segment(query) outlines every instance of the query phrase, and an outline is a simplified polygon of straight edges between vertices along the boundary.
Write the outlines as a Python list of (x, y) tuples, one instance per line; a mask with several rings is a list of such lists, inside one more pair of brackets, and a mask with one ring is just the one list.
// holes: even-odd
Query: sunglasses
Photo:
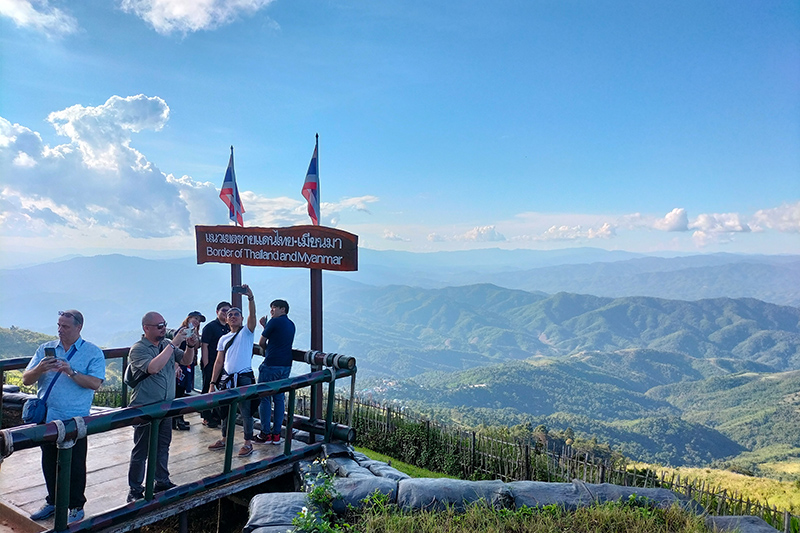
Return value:
[(166, 328), (167, 324), (167, 322), (160, 322), (162, 323), (154, 324), (145, 324), (145, 326), (155, 327), (160, 329), (165, 328)]
[(64, 316), (68, 318), (71, 318), (76, 321), (80, 324), (82, 325), (83, 323), (83, 317), (69, 312), (59, 311), (58, 310), (58, 315), (60, 316)]

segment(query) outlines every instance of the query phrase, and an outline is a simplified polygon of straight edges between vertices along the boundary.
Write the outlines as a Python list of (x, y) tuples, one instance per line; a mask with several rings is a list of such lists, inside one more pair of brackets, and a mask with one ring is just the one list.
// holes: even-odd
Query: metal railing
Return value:
[[(318, 454), (323, 444), (335, 439), (350, 442), (355, 438), (353, 428), (333, 423), (335, 388), (335, 380), (351, 377), (351, 394), (356, 373), (355, 359), (348, 356), (318, 352), (293, 350), (293, 359), (313, 364), (312, 368), (326, 365), (330, 367), (278, 381), (256, 384), (141, 406), (130, 407), (67, 420), (0, 430), (0, 457), (6, 458), (16, 451), (36, 447), (44, 443), (55, 443), (58, 448), (58, 472), (55, 499), (55, 531), (67, 531), (67, 518), (70, 484), (70, 467), (75, 439), (134, 425), (151, 424), (144, 498), (69, 526), (69, 531), (79, 531), (110, 527), (202, 492), (249, 476), (275, 466), (295, 461), (300, 458)], [(282, 454), (237, 468), (232, 468), (234, 430), (228, 430), (221, 473), (156, 494), (154, 493), (158, 427), (166, 418), (221, 407), (228, 407), (228, 428), (234, 428), (238, 404), (287, 391), (289, 395), (287, 422), (287, 433)], [(329, 399), (324, 419), (295, 416), (296, 390), (308, 387), (312, 392), (324, 383), (328, 383), (327, 395)], [(292, 452), (292, 428), (307, 431), (311, 437), (309, 446)], [(25, 367), (29, 358), (0, 361), (0, 371)]]

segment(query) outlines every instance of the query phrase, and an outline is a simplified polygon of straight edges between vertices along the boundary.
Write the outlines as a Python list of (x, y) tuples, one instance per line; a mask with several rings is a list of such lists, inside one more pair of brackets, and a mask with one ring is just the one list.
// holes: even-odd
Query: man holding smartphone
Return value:
[[(82, 339), (80, 335), (84, 321), (83, 315), (77, 310), (60, 311), (57, 325), (59, 340), (46, 342), (39, 347), (23, 373), (22, 381), (25, 386), (37, 383), (38, 394), (41, 399), (52, 382), (57, 378), (47, 398), (47, 413), (45, 422), (88, 416), (95, 392), (105, 380), (105, 360), (103, 352), (95, 345)], [(68, 523), (80, 520), (84, 517), (86, 474), (87, 439), (83, 437), (75, 442), (72, 453), (70, 479)], [(48, 492), (44, 506), (29, 516), (34, 520), (42, 520), (54, 515), (57, 459), (57, 445), (51, 442), (41, 444), (42, 458), (42, 468)]]
[[(142, 319), (143, 336), (130, 348), (129, 355), (130, 364), (137, 372), (148, 375), (134, 387), (131, 399), (130, 406), (138, 406), (174, 400), (176, 395), (176, 385), (174, 363), (187, 365), (192, 363), (194, 350), (183, 351), (178, 347), (186, 340), (187, 332), (186, 328), (179, 328), (171, 341), (166, 339), (166, 322), (161, 314), (154, 312), (147, 312)], [(143, 483), (148, 455), (148, 448), (151, 423), (134, 426), (134, 446), (131, 452), (128, 476), (129, 490), (127, 501), (131, 502), (143, 497), (144, 491)], [(167, 490), (175, 486), (170, 480), (168, 468), (169, 451), (172, 435), (172, 428), (169, 420), (162, 420), (158, 426), (154, 492)]]

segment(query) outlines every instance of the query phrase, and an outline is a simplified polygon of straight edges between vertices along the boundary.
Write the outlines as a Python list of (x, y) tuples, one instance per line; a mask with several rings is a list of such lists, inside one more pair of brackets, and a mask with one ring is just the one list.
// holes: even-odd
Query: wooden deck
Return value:
[[(85, 512), (87, 518), (125, 505), (128, 492), (127, 475), (130, 453), (133, 443), (131, 426), (104, 433), (88, 436), (87, 479)], [(53, 518), (37, 522), (30, 521), (27, 516), (43, 505), (47, 493), (41, 467), (41, 454), (38, 448), (15, 452), (0, 465), (0, 531), (45, 531), (53, 528)], [(220, 474), (223, 468), (224, 452), (207, 450), (207, 446), (222, 437), (219, 429), (210, 429), (202, 425), (199, 414), (193, 413), (185, 417), (191, 424), (191, 431), (174, 431), (170, 451), (169, 469), (172, 481), (179, 485), (197, 481), (212, 475)], [(236, 457), (236, 453), (243, 443), (242, 428), (237, 425), (234, 441), (233, 468), (282, 454), (284, 446), (254, 444), (254, 454), (245, 458)], [(212, 497), (194, 498), (194, 505), (182, 505), (184, 509), (210, 501)], [(296, 450), (306, 446), (303, 442), (293, 441), (291, 449)], [(262, 476), (262, 482), (271, 478)]]

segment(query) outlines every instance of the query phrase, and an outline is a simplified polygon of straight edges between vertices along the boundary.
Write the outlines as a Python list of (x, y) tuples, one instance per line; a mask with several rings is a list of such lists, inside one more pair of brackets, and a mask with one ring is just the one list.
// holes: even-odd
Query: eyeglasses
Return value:
[(68, 318), (71, 318), (77, 322), (82, 325), (83, 323), (83, 317), (80, 315), (74, 314), (70, 312), (58, 311), (58, 315), (60, 316), (64, 316)]
[(230, 311), (230, 308), (222, 308), (218, 311), (226, 314)]
[(167, 324), (167, 322), (160, 322), (162, 323), (154, 324), (145, 324), (145, 326), (155, 327), (160, 329), (165, 328), (166, 328)]

